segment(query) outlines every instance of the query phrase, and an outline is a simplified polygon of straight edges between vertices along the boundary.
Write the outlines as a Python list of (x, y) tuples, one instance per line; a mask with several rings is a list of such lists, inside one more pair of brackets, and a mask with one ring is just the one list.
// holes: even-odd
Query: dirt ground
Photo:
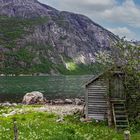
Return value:
[(35, 111), (44, 112), (54, 113), (59, 115), (63, 115), (61, 116), (65, 115), (69, 115), (75, 113), (77, 111), (82, 111), (83, 110), (83, 106), (81, 105), (47, 105), (43, 106), (39, 108), (35, 108)]

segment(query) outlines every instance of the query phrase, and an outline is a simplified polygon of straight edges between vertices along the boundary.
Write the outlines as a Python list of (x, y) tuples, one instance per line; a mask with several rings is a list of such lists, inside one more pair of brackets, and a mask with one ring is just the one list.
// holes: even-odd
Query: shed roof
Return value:
[[(85, 87), (88, 86), (88, 85), (102, 76), (106, 73), (110, 71), (111, 72), (114, 74), (125, 74), (120, 70), (112, 70), (112, 68), (107, 70), (106, 71), (99, 74), (95, 76), (94, 76), (90, 79), (84, 84)], [(121, 68), (119, 67), (118, 67), (119, 69)]]
[(100, 73), (102, 74), (99, 74), (95, 76), (94, 76), (87, 81), (84, 85), (85, 86), (87, 86), (94, 81), (104, 74), (105, 73)]

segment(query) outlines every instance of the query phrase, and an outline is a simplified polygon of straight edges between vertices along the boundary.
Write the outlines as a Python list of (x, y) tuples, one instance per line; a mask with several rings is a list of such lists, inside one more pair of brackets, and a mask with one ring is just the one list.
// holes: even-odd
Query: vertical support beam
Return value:
[(112, 106), (110, 101), (110, 97), (108, 95), (107, 100), (107, 111), (108, 125), (110, 127), (112, 127), (113, 123), (112, 118)]
[(14, 140), (18, 140), (18, 130), (16, 120), (17, 119), (13, 119), (13, 123), (14, 135)]
[(85, 85), (85, 94), (86, 92), (85, 99), (85, 117), (88, 118), (88, 89)]
[(111, 81), (112, 80), (108, 79), (108, 86), (107, 99), (107, 114), (108, 122), (108, 126), (111, 127), (113, 126), (113, 114), (112, 109), (111, 96)]

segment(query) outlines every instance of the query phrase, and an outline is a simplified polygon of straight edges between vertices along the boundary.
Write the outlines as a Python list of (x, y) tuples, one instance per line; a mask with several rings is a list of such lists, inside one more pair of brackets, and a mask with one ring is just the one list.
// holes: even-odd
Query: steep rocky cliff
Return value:
[(47, 5), (42, 4), (35, 0), (0, 0), (0, 64), (0, 73), (52, 73), (50, 74), (57, 73), (67, 74), (74, 73), (79, 73), (79, 70), (82, 74), (85, 73), (93, 73), (96, 59), (95, 54), (96, 52), (104, 50), (111, 50), (111, 43), (119, 39), (115, 35), (102, 27), (85, 16), (68, 12), (63, 11), (59, 11)]

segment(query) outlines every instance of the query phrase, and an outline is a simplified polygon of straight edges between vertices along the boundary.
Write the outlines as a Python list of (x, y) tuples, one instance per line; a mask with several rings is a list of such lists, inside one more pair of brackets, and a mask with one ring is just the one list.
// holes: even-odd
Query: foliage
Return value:
[(136, 132), (140, 132), (140, 117), (135, 118), (137, 119), (131, 119), (130, 121), (130, 125), (131, 127), (130, 128), (131, 132), (136, 133)]
[(140, 102), (139, 104), (140, 96), (140, 46), (133, 45), (122, 39), (122, 40), (113, 46), (114, 51), (109, 52), (105, 52), (101, 53), (101, 52), (97, 54), (98, 62), (103, 64), (109, 68), (109, 69), (112, 68), (117, 69), (118, 67), (118, 65), (121, 69), (121, 71), (125, 73), (125, 90), (127, 97), (127, 106), (129, 110), (128, 110), (131, 117), (136, 117), (140, 111)]
[(102, 64), (96, 63), (87, 65), (83, 64), (77, 64), (70, 60), (71, 61), (66, 61), (66, 66), (62, 65), (63, 64), (58, 64), (54, 66), (61, 74), (68, 75), (88, 75), (86, 74), (96, 75), (101, 72), (103, 71), (104, 67)]
[[(5, 51), (0, 52), (3, 56), (4, 58), (3, 62), (1, 66), (0, 73), (9, 74), (17, 74), (17, 75), (21, 73), (29, 73), (31, 72), (30, 68), (35, 54), (28, 50), (31, 48), (27, 46), (21, 47), (23, 45), (20, 45), (20, 40), (24, 39), (24, 37), (27, 33), (28, 35), (31, 34), (34, 30), (35, 26), (45, 23), (49, 20), (48, 19), (47, 17), (40, 18), (26, 19), (21, 18), (9, 17), (0, 16), (0, 44), (2, 48), (2, 50), (7, 50)], [(4, 48), (6, 49), (3, 49)]]
[(64, 122), (56, 122), (58, 116), (53, 114), (45, 113), (39, 113), (31, 111), (25, 114), (15, 115), (10, 117), (4, 118), (5, 117), (0, 117), (0, 140), (12, 140), (14, 136), (13, 135), (13, 119), (17, 121), (16, 122), (18, 130), (18, 135), (20, 140), (69, 140), (97, 140), (101, 139), (106, 140), (123, 140), (123, 135), (121, 134), (117, 134), (114, 130), (109, 128), (106, 126), (102, 126), (97, 124), (93, 126), (93, 123), (84, 123), (76, 120), (74, 116), (65, 117)]
[[(18, 106), (16, 107), (5, 107), (1, 109), (0, 116), (0, 140), (12, 140), (14, 136), (13, 133), (13, 120), (16, 120), (16, 126), (18, 129), (18, 136), (20, 140), (101, 140), (99, 139), (106, 140), (123, 140), (123, 134), (121, 133), (117, 133), (114, 129), (110, 128), (109, 129), (106, 125), (102, 125), (102, 123), (98, 123), (92, 122), (90, 123), (80, 122), (79, 117), (72, 115), (65, 116), (63, 122), (59, 122), (55, 121), (61, 116), (59, 116), (55, 114), (51, 114), (47, 112), (37, 112), (33, 111), (35, 106)], [(13, 116), (6, 117), (2, 117), (3, 112), (4, 113), (8, 113), (12, 111), (17, 109), (21, 110), (26, 109), (26, 113), (21, 114), (17, 114)], [(140, 136), (140, 133), (132, 131), (132, 140), (138, 140)]]
[(41, 24), (42, 24), (48, 21), (48, 18), (47, 17), (43, 18), (24, 19), (20, 18), (8, 17), (0, 16), (0, 44), (5, 46), (6, 44), (6, 47), (11, 48), (15, 47), (17, 39), (19, 39), (23, 38), (24, 35), (27, 34), (31, 33), (33, 30), (34, 26)]

